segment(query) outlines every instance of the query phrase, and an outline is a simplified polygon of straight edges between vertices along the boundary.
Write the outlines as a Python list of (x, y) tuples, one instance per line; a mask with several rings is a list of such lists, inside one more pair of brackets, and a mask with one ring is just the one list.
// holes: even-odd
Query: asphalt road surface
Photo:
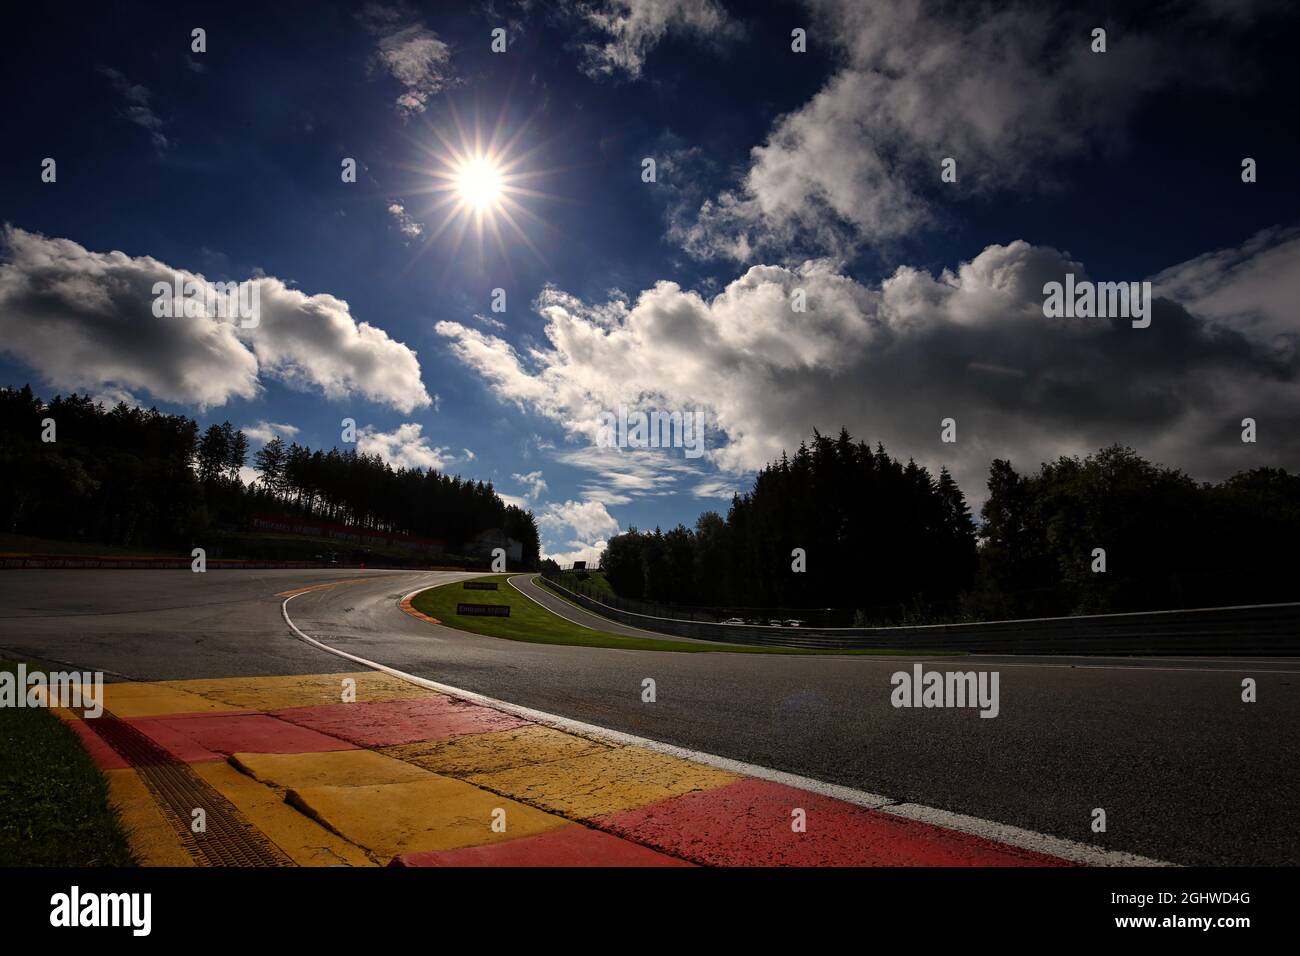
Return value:
[[(415, 588), (472, 576), (453, 572), (319, 571), (16, 571), (0, 572), (0, 654), (104, 671), (109, 676), (146, 680), (342, 671), (356, 666), (297, 640), (282, 618), (279, 592), (327, 581), (353, 582), (296, 596), (287, 607), (296, 625), (319, 641), (420, 676), (537, 709), (678, 745), (1070, 839), (1183, 864), (1300, 864), (1300, 692), (1300, 660), (972, 657), (924, 659), (926, 669), (998, 671), (1001, 709), (996, 719), (981, 719), (975, 709), (896, 709), (890, 704), (891, 675), (919, 658), (708, 653), (686, 654), (541, 645), (502, 640), (431, 625), (403, 613), (396, 603)], [(1258, 703), (1240, 701), (1244, 677), (1257, 680)], [(657, 702), (643, 704), (640, 689), (646, 676), (656, 680)], [(1092, 809), (1106, 810), (1107, 832), (1091, 833)]]

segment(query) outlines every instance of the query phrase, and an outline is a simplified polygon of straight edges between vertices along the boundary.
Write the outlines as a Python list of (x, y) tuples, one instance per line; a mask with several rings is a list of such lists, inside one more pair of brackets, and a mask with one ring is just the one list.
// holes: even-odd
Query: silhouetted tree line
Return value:
[[(836, 439), (815, 433), (812, 442), (760, 471), (750, 492), (735, 496), (725, 519), (713, 511), (701, 515), (693, 530), (680, 525), (669, 531), (639, 532), (634, 529), (610, 540), (600, 562), (607, 579), (619, 596), (658, 602), (730, 607), (861, 608), (867, 605), (927, 606), (953, 601), (973, 583), (977, 561), (976, 530), (963, 494), (945, 469), (937, 477), (913, 461), (901, 463), (879, 445), (874, 449), (842, 430)], [(806, 559), (804, 572), (794, 571), (794, 549), (801, 549)]]
[[(248, 462), (248, 438), (228, 422), (211, 425), (201, 433), (194, 419), (119, 404), (109, 409), (82, 395), (59, 396), (45, 404), (27, 387), (0, 389), (0, 479), (6, 487), (0, 497), (0, 527), (12, 533), (122, 545), (180, 546), (194, 543), (216, 531), (244, 529), (254, 511), (298, 515), (370, 529), (440, 539), (456, 549), (484, 530), (499, 529), (524, 544), (524, 564), (536, 567), (540, 544), (533, 514), (502, 502), (491, 485), (419, 468), (393, 468), (377, 456), (335, 449), (324, 452), (274, 438), (252, 456), (259, 479), (246, 485), (240, 473)], [(42, 442), (43, 420), (54, 422), (56, 441)]]
[[(1030, 475), (1019, 475), (1008, 461), (995, 459), (990, 468), (977, 581), (964, 600), (969, 616), (984, 618), (1072, 613), (1096, 613), (1294, 601), (1299, 590), (1295, 544), (1300, 538), (1300, 478), (1281, 469), (1264, 467), (1243, 471), (1220, 483), (1199, 483), (1181, 471), (1146, 461), (1132, 449), (1113, 445), (1085, 458), (1062, 457)], [(1104, 550), (1105, 572), (1093, 571), (1100, 566), (1096, 549)]]
[[(1005, 459), (992, 462), (981, 527), (973, 521), (963, 493), (945, 469), (937, 477), (911, 460), (905, 464), (841, 431), (837, 440), (815, 433), (812, 443), (760, 471), (749, 493), (735, 496), (726, 517), (708, 511), (690, 528), (627, 532), (610, 539), (600, 561), (607, 580), (621, 598), (722, 608), (836, 608), (857, 611), (850, 623), (873, 624), (1112, 612), (1294, 600), (1298, 597), (1295, 548), (1300, 538), (1300, 477), (1275, 468), (1255, 468), (1217, 484), (1196, 482), (1180, 471), (1147, 462), (1131, 449), (1114, 446), (1084, 458), (1063, 457), (1023, 476)], [(792, 570), (796, 547), (806, 552), (806, 571)]]

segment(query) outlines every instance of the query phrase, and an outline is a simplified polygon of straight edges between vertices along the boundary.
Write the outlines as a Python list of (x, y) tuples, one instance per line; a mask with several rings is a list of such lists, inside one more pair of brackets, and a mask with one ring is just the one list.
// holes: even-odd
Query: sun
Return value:
[(471, 156), (459, 163), (452, 173), (453, 186), (461, 204), (473, 211), (481, 213), (492, 210), (500, 204), (503, 196), (504, 177), (501, 167), (488, 155)]
[(467, 129), (453, 109), (448, 121), (439, 125), (427, 124), (430, 140), (412, 139), (422, 156), (418, 164), (404, 167), (421, 183), (408, 191), (414, 199), (427, 194), (428, 206), (417, 208), (421, 216), (440, 216), (441, 222), (421, 235), (421, 250), (429, 250), (446, 235), (451, 246), (450, 264), (467, 238), (475, 243), (482, 258), (485, 246), (493, 245), (505, 256), (508, 244), (522, 244), (540, 259), (542, 254), (533, 239), (545, 229), (545, 224), (528, 206), (555, 199), (550, 194), (538, 190), (534, 184), (555, 172), (539, 168), (535, 157), (544, 144), (526, 150), (520, 146), (531, 123), (527, 120), (507, 126), (503, 117), (492, 129), (473, 124)]

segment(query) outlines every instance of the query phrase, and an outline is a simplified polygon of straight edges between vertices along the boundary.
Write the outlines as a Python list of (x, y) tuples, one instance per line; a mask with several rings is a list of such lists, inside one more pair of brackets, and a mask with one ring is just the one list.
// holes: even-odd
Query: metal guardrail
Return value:
[[(0, 560), (0, 569), (190, 569), (192, 564), (191, 557), (135, 557), (56, 555), (1, 555)], [(332, 566), (322, 562), (296, 561), (261, 561), (213, 558), (206, 561), (208, 568), (321, 568)], [(333, 567), (343, 566), (336, 563)]]
[[(0, 554), (0, 570), (35, 569), (108, 569), (189, 570), (193, 564), (190, 557), (138, 557)], [(325, 562), (321, 561), (208, 558), (205, 564), (209, 570), (228, 569), (289, 569), (322, 570), (337, 569), (415, 570), (481, 571), (488, 574), (489, 568), (396, 563), (389, 561), (377, 561), (368, 564), (352, 561)]]
[(567, 570), (561, 569), (559, 577), (545, 571), (540, 572), (543, 578), (555, 581), (568, 590), (591, 598), (606, 606), (622, 611), (647, 616), (712, 623), (735, 617), (760, 621), (798, 619), (808, 626), (825, 628), (850, 625), (854, 618), (854, 609), (735, 606), (716, 605), (696, 606), (624, 598), (592, 587), (580, 578), (576, 581)]
[(1300, 656), (1300, 602), (1251, 606), (1111, 614), (952, 624), (867, 628), (797, 628), (711, 623), (653, 616), (619, 610), (543, 577), (543, 584), (579, 606), (620, 623), (672, 635), (732, 643), (826, 649), (956, 650), (980, 653), (1164, 655), (1184, 654), (1257, 656), (1262, 655)]

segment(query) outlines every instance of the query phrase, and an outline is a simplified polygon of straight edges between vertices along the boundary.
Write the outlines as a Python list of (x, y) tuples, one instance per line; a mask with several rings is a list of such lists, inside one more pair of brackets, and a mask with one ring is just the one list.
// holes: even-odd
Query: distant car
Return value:
[(748, 625), (753, 626), (760, 626), (764, 623), (760, 620), (756, 619), (749, 619), (744, 622)]
[(740, 618), (730, 618), (721, 622), (722, 624), (731, 625), (743, 625), (747, 622)]
[(774, 619), (767, 622), (768, 626), (779, 627), (784, 626), (784, 621)]
[(805, 626), (805, 622), (795, 619), (790, 619), (785, 621), (785, 625), (789, 627), (797, 628)]

